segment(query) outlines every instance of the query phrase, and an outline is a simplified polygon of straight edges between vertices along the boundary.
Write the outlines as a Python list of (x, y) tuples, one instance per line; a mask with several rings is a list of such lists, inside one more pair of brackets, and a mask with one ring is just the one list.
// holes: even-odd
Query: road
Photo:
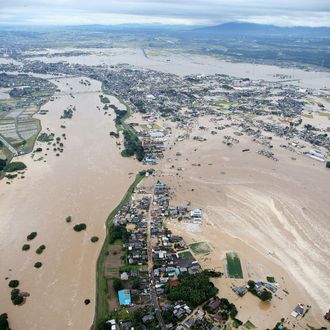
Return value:
[(151, 222), (152, 218), (151, 213), (154, 197), (154, 195), (152, 195), (152, 196), (148, 213), (147, 218), (147, 230), (148, 234), (147, 239), (148, 261), (149, 283), (150, 298), (153, 305), (155, 309), (156, 317), (161, 327), (161, 329), (165, 330), (166, 326), (161, 314), (161, 310), (159, 304), (155, 286), (155, 282), (153, 270), (152, 246), (151, 239)]

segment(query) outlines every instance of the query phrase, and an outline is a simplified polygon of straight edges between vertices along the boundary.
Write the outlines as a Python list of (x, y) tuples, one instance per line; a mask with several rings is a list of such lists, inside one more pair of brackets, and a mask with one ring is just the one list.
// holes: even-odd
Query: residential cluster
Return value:
[[(226, 299), (217, 297), (218, 290), (209, 279), (213, 277), (222, 277), (222, 273), (211, 270), (204, 270), (194, 256), (185, 240), (180, 236), (173, 234), (166, 226), (167, 221), (188, 221), (199, 224), (202, 222), (202, 210), (170, 205), (173, 193), (169, 186), (157, 180), (151, 187), (143, 186), (137, 187), (131, 197), (129, 202), (118, 211), (114, 218), (109, 238), (112, 243), (119, 239), (122, 244), (124, 266), (119, 273), (119, 278), (111, 278), (117, 297), (111, 296), (111, 300), (116, 299), (118, 303), (111, 311), (111, 317), (103, 322), (108, 329), (209, 329), (216, 330), (230, 320), (238, 324), (242, 324), (236, 317), (238, 312), (235, 306)], [(154, 171), (150, 169), (149, 175), (155, 175)], [(107, 273), (112, 274), (111, 269), (107, 268)]]

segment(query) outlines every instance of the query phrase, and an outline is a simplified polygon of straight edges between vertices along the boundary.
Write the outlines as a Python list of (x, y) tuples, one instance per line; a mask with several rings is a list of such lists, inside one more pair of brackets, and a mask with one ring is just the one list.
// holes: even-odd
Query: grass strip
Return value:
[(108, 237), (109, 233), (109, 229), (112, 223), (114, 218), (119, 211), (124, 205), (128, 203), (134, 190), (137, 186), (142, 180), (146, 174), (140, 172), (136, 176), (135, 180), (128, 189), (126, 193), (121, 201), (118, 205), (110, 214), (106, 220), (106, 236), (99, 255), (96, 266), (96, 295), (95, 312), (93, 324), (92, 329), (97, 329), (100, 323), (106, 319), (109, 313), (109, 308), (107, 300), (107, 280), (104, 275), (104, 269), (109, 245), (109, 241)]

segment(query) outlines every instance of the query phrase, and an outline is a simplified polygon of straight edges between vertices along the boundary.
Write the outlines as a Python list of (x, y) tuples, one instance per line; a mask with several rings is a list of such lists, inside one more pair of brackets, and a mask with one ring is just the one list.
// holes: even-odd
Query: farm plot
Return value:
[(17, 124), (17, 129), (18, 133), (23, 139), (27, 140), (31, 138), (32, 137), (36, 137), (40, 128), (40, 125), (38, 120), (34, 119), (31, 119), (27, 120), (19, 120)]
[(226, 254), (227, 264), (227, 268), (228, 276), (231, 278), (238, 278), (242, 279), (243, 277), (243, 273), (239, 256), (234, 252), (231, 252)]
[(189, 245), (189, 247), (194, 254), (199, 255), (203, 255), (207, 254), (211, 252), (211, 249), (209, 245), (205, 242), (200, 242), (196, 243), (193, 243)]
[(192, 257), (192, 255), (190, 251), (185, 251), (181, 252), (178, 254), (180, 258), (185, 259)]
[(0, 124), (0, 133), (8, 142), (9, 143), (13, 145), (19, 144), (23, 142), (23, 140), (18, 134), (16, 129), (16, 125), (15, 120), (11, 119), (3, 119)]

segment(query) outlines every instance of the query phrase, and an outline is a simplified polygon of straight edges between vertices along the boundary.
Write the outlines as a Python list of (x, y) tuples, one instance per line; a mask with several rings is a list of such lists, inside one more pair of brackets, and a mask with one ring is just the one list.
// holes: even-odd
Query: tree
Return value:
[(32, 240), (37, 236), (37, 232), (32, 232), (27, 236), (27, 240)]
[(209, 275), (204, 271), (194, 275), (186, 274), (179, 276), (180, 284), (176, 286), (167, 286), (166, 290), (168, 294), (168, 298), (172, 301), (182, 300), (190, 306), (194, 308), (211, 298), (216, 296), (218, 289), (214, 287), (213, 283), (209, 281)]
[(34, 265), (35, 268), (39, 268), (42, 267), (42, 263), (40, 262), (36, 262)]
[(255, 282), (253, 280), (249, 280), (248, 283), (250, 289), (254, 289), (255, 287)]
[(134, 132), (128, 129), (125, 129), (123, 133), (124, 135), (124, 140), (125, 150), (122, 151), (122, 156), (126, 157), (130, 157), (134, 155), (135, 153), (137, 160), (142, 161), (144, 157), (144, 149), (141, 142), (137, 136)]
[(4, 313), (0, 315), (0, 330), (10, 330), (8, 320), (8, 315), (5, 313)]
[(112, 244), (117, 240), (121, 240), (124, 242), (126, 242), (128, 240), (129, 236), (129, 234), (125, 226), (117, 225), (116, 226), (112, 225), (111, 226), (109, 230), (109, 243)]
[(140, 279), (138, 278), (134, 278), (134, 280), (132, 282), (132, 289), (140, 289)]
[(113, 288), (116, 292), (122, 290), (124, 288), (123, 285), (122, 281), (118, 278), (114, 278), (113, 281)]
[(30, 245), (29, 244), (25, 244), (22, 246), (22, 250), (25, 251), (29, 250), (30, 249)]
[(11, 172), (20, 171), (26, 169), (26, 165), (24, 163), (20, 162), (13, 162), (9, 164), (3, 169), (7, 172)]
[(18, 287), (19, 285), (19, 281), (17, 280), (11, 280), (8, 284), (9, 287), (14, 288)]
[(260, 293), (260, 295), (259, 296), (262, 301), (270, 301), (272, 298), (272, 293), (269, 291), (265, 289)]
[(43, 245), (39, 246), (36, 250), (37, 255), (38, 254), (42, 254), (44, 250), (46, 247), (45, 245)]
[(2, 159), (0, 159), (0, 171), (1, 171), (5, 168), (6, 164), (6, 160)]
[(326, 163), (326, 167), (329, 168), (330, 168), (330, 161), (327, 161)]
[(92, 236), (91, 238), (91, 242), (95, 243), (96, 242), (100, 239), (96, 236)]
[(86, 230), (87, 227), (86, 224), (82, 223), (80, 224), (78, 224), (73, 227), (73, 229), (77, 232), (79, 232), (83, 230)]
[(229, 306), (230, 310), (230, 317), (233, 319), (237, 316), (238, 312), (236, 306), (233, 304), (231, 302)]
[(24, 298), (20, 292), (20, 290), (18, 289), (13, 289), (11, 292), (11, 299), (14, 305), (19, 305), (23, 303), (24, 302)]

